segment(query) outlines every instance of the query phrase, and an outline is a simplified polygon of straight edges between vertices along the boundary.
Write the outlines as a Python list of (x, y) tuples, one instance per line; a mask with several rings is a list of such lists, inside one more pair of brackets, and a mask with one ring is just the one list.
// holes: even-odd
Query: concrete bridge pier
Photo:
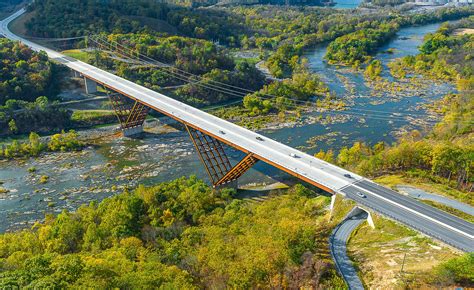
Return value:
[(139, 134), (143, 132), (144, 122), (147, 116), (149, 109), (150, 108), (134, 100), (128, 98), (119, 93), (110, 92), (106, 89), (107, 94), (111, 102), (111, 104), (119, 121), (121, 130), (124, 137), (130, 137)]
[(85, 85), (85, 89), (87, 94), (92, 94), (97, 92), (97, 84), (96, 82), (92, 80), (87, 78), (88, 77), (84, 77)]
[(122, 128), (122, 133), (124, 137), (131, 137), (133, 136), (144, 132), (143, 127), (143, 125), (138, 125), (138, 126), (127, 128)]
[(345, 219), (349, 219), (360, 214), (364, 212), (367, 213), (367, 221), (370, 227), (374, 229), (375, 229), (375, 225), (372, 218), (370, 211), (359, 206), (356, 206), (348, 213)]
[(333, 194), (331, 197), (330, 210), (330, 216), (332, 217), (335, 206), (335, 205), (337, 194)]
[(81, 75), (78, 71), (72, 70), (73, 76), (75, 78), (80, 78), (81, 76)]
[(227, 188), (236, 189), (237, 191), (238, 187), (238, 180), (236, 179), (229, 182), (222, 184), (214, 186), (214, 189), (220, 190), (221, 189)]

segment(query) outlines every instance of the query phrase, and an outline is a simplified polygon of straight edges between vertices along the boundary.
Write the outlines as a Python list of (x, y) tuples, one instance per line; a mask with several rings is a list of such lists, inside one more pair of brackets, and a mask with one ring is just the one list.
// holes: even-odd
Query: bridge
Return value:
[[(50, 59), (64, 65), (85, 78), (86, 89), (93, 91), (99, 84), (106, 89), (118, 116), (124, 135), (129, 135), (140, 132), (149, 109), (157, 111), (183, 124), (186, 128), (214, 187), (227, 185), (234, 182), (258, 161), (263, 161), (323, 190), (333, 194), (341, 194), (364, 206), (461, 250), (469, 252), (474, 252), (474, 225), (468, 222), (379, 185), (365, 178), (259, 134), (222, 119), (98, 68), (45, 47), (16, 35), (8, 29), (8, 24), (24, 13), (22, 9), (0, 22), (0, 32), (4, 37), (21, 42), (36, 51), (45, 51)], [(245, 153), (245, 157), (235, 165), (231, 164), (224, 150), (224, 143)]]

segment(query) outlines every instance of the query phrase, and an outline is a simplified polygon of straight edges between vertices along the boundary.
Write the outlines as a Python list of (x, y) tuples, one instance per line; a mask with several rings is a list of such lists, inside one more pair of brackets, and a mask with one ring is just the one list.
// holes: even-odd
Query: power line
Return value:
[(85, 36), (74, 37), (62, 38), (49, 38), (37, 37), (27, 36), (23, 38), (25, 38), (31, 40), (43, 40), (48, 42), (65, 41), (71, 40), (84, 39), (87, 37)]
[[(170, 68), (186, 74), (188, 74), (188, 76), (181, 74), (173, 73), (171, 74), (180, 76), (180, 79), (187, 78), (183, 81), (190, 81), (187, 79), (191, 77), (204, 79), (201, 76), (195, 75), (165, 63), (161, 62), (149, 57), (138, 52), (138, 55), (150, 60), (153, 62), (157, 62), (161, 65), (165, 66), (166, 68)], [(218, 90), (224, 93), (230, 93), (235, 96), (235, 93), (240, 94), (245, 94), (242, 92), (236, 92), (225, 88), (221, 88), (213, 86), (211, 84), (207, 84), (206, 88)], [(255, 93), (255, 91), (243, 88), (220, 82), (213, 80), (207, 80), (213, 82), (214, 82), (220, 85), (236, 88), (250, 93)], [(285, 97), (285, 98), (300, 104), (309, 105), (314, 105), (315, 103), (310, 101), (306, 101), (293, 98)], [(124, 48), (132, 52), (132, 49), (121, 44), (115, 41), (104, 40), (104, 37), (99, 36), (102, 40), (104, 42), (116, 45)], [(385, 114), (386, 113), (392, 114), (394, 113), (381, 111), (364, 109), (352, 108), (354, 110)], [(425, 114), (405, 113), (399, 112), (395, 114), (417, 117), (422, 117), (426, 116)], [(263, 94), (258, 96), (261, 98), (272, 99), (279, 97), (274, 95), (268, 94)], [(209, 88), (211, 85), (214, 88)], [(227, 90), (224, 92), (222, 90), (222, 89)], [(145, 63), (150, 63), (149, 61)]]
[[(341, 111), (339, 112), (324, 112), (325, 114), (329, 114), (336, 115), (334, 114), (343, 115), (347, 115), (360, 118), (371, 119), (389, 121), (407, 121), (405, 118), (393, 116), (383, 116), (377, 115), (371, 114), (373, 115), (368, 115), (360, 113), (347, 111)], [(229, 94), (230, 93), (234, 95), (235, 96), (240, 96), (241, 98), (241, 95), (237, 95), (231, 91), (232, 92), (219, 90), (221, 92)], [(178, 78), (185, 81), (189, 81), (189, 79), (185, 77), (178, 74), (179, 77)], [(298, 106), (290, 104), (286, 104), (287, 107), (299, 108)], [(304, 101), (297, 100), (307, 105), (308, 104), (313, 104), (315, 103)], [(207, 88), (216, 90), (216, 88), (214, 87), (207, 87)], [(123, 56), (127, 57), (126, 55)], [(182, 78), (184, 77), (185, 79)]]
[[(119, 46), (126, 50), (130, 51), (132, 53), (123, 54), (119, 50), (119, 54), (126, 58), (153, 66), (157, 66), (161, 69), (170, 69), (173, 71), (163, 72), (167, 75), (188, 83), (192, 85), (196, 85), (222, 93), (238, 97), (242, 97), (250, 93), (255, 93), (255, 91), (213, 80), (205, 79), (201, 76), (193, 74), (152, 58), (137, 51), (138, 60), (130, 56), (135, 56), (134, 50), (118, 42), (109, 40), (100, 35), (90, 35), (89, 38), (93, 42), (99, 45), (105, 44), (113, 49), (113, 43), (118, 51)], [(374, 114), (383, 115), (379, 116), (375, 115), (375, 117), (387, 117), (382, 114), (391, 114), (389, 118), (394, 119), (401, 118), (403, 117), (393, 116), (393, 114), (397, 114), (412, 117), (425, 117), (425, 114), (395, 112), (389, 112), (374, 110), (355, 108), (352, 107), (350, 110), (368, 112)], [(61, 41), (86, 38), (84, 35), (79, 37), (63, 38), (35, 38), (53, 41)], [(285, 97), (285, 98), (294, 102), (310, 106), (315, 104), (314, 102), (301, 100), (293, 98)], [(265, 99), (273, 99), (279, 96), (267, 94), (262, 94), (257, 97)], [(228, 88), (219, 87), (208, 82), (212, 82), (224, 86), (237, 89), (245, 92), (234, 91)], [(367, 119), (371, 117), (364, 114), (357, 114)], [(140, 60), (140, 56), (149, 60), (149, 61)], [(191, 78), (196, 78), (199, 80), (191, 80)], [(203, 81), (207, 81), (207, 83), (202, 84)], [(343, 112), (347, 115), (347, 110)], [(98, 36), (99, 41), (95, 40)], [(177, 71), (181, 73), (173, 72)], [(291, 104), (285, 104), (288, 106)], [(291, 106), (296, 108), (296, 106)]]
[[(115, 41), (104, 40), (103, 36), (97, 36), (101, 39), (98, 41), (92, 37), (91, 40), (98, 45), (104, 45), (112, 48), (114, 43), (117, 50), (119, 46), (131, 52), (126, 55), (119, 52), (121, 55), (129, 59), (136, 60), (129, 55), (138, 56), (138, 61), (144, 63), (156, 66), (160, 69), (166, 69), (173, 70), (170, 72), (164, 72), (165, 74), (183, 81), (222, 93), (240, 97), (244, 97), (247, 93), (232, 90), (227, 88), (219, 87), (208, 83), (204, 84), (200, 82), (204, 81), (213, 82), (225, 86), (234, 88), (251, 93), (255, 93), (254, 91), (213, 80), (205, 79), (201, 76), (193, 74), (159, 61), (137, 52), (136, 55), (132, 49), (121, 44)], [(389, 112), (374, 110), (356, 108), (352, 108), (348, 111), (329, 112), (327, 111), (323, 113), (328, 114), (339, 114), (359, 117), (368, 119), (385, 120), (408, 121), (403, 116), (412, 117), (426, 117), (426, 114), (420, 114), (396, 112)], [(316, 102), (307, 101), (285, 97), (287, 99), (301, 104), (310, 105), (314, 105)], [(269, 94), (264, 94), (257, 96), (266, 99), (274, 99), (276, 96)], [(354, 112), (350, 112), (350, 110), (368, 112), (372, 114), (370, 115)], [(295, 105), (289, 104), (284, 104), (288, 107), (300, 108)], [(425, 120), (425, 122), (436, 124), (438, 121), (432, 121)], [(150, 61), (142, 60), (141, 61), (140, 56), (148, 60)], [(191, 77), (202, 80), (191, 80)], [(394, 116), (393, 114), (398, 114), (402, 116)], [(182, 72), (180, 73), (173, 72), (175, 71)], [(390, 114), (390, 116), (384, 115), (385, 114)]]
[[(240, 92), (236, 92), (226, 88), (220, 88), (215, 85), (207, 83), (202, 83), (209, 80), (205, 79), (201, 77), (201, 80), (196, 80), (192, 79), (188, 76), (185, 76), (171, 72), (167, 71), (163, 71), (165, 74), (183, 81), (186, 82), (206, 88), (226, 94), (235, 96), (241, 98), (245, 96), (247, 94), (243, 94)], [(145, 63), (153, 65), (157, 65), (153, 63), (151, 63), (153, 62), (144, 61)], [(123, 55), (121, 56), (127, 57), (130, 59), (134, 60), (135, 59), (128, 57), (130, 56)], [(164, 68), (158, 66), (159, 70)], [(200, 76), (195, 76), (195, 77), (199, 77)]]

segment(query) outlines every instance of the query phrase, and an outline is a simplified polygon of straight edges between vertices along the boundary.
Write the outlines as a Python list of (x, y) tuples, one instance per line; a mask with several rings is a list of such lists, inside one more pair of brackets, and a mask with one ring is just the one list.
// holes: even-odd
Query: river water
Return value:
[[(166, 133), (154, 134), (150, 133), (139, 139), (117, 138), (106, 138), (81, 152), (48, 154), (36, 159), (0, 163), (0, 180), (9, 193), (0, 193), (0, 232), (30, 225), (43, 218), (45, 213), (58, 213), (64, 209), (73, 210), (82, 204), (101, 199), (122, 191), (124, 187), (134, 187), (137, 183), (151, 184), (193, 174), (208, 181), (206, 173), (186, 132), (165, 129)], [(332, 117), (333, 121), (324, 125), (320, 123), (306, 124), (281, 129), (263, 130), (263, 134), (312, 154), (322, 149), (330, 148), (337, 150), (344, 146), (349, 146), (356, 141), (361, 141), (371, 144), (381, 141), (389, 143), (395, 141), (400, 130), (428, 129), (430, 118), (420, 105), (434, 101), (454, 88), (448, 84), (434, 84), (422, 89), (412, 89), (404, 92), (402, 96), (378, 91), (374, 92), (364, 81), (362, 73), (327, 65), (323, 60), (326, 48), (320, 47), (306, 53), (311, 69), (322, 77), (334, 94), (347, 100), (352, 104), (351, 108), (343, 113), (323, 113), (322, 118)], [(439, 24), (402, 29), (396, 38), (384, 47), (376, 56), (386, 64), (392, 59), (406, 55), (417, 53), (417, 48), (425, 34), (436, 30)], [(269, 182), (288, 179), (287, 175), (268, 165), (261, 162), (240, 179), (241, 184)], [(241, 153), (229, 148), (227, 151), (233, 162), (239, 160)], [(46, 184), (39, 184), (40, 175), (46, 175), (50, 178)], [(306, 120), (316, 117), (321, 113), (309, 113), (302, 117)], [(386, 66), (382, 76), (391, 79)], [(389, 48), (393, 49), (393, 53), (383, 53)], [(27, 169), (32, 167), (36, 169), (32, 174)]]
[(334, 7), (334, 8), (351, 9), (357, 8), (362, 1), (363, 0), (335, 0), (336, 4)]

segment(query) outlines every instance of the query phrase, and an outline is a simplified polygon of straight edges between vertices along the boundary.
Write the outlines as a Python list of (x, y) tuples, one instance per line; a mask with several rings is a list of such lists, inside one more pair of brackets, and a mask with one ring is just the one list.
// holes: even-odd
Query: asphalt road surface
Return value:
[[(354, 201), (415, 229), (425, 234), (438, 239), (452, 246), (467, 252), (474, 252), (474, 240), (471, 238), (474, 233), (474, 228), (473, 224), (427, 205), (389, 189), (366, 180), (362, 180), (341, 190), (346, 196)], [(362, 197), (357, 193), (361, 193), (364, 197)]]
[(357, 274), (356, 270), (353, 266), (351, 261), (347, 254), (347, 241), (353, 230), (359, 225), (366, 220), (368, 215), (365, 211), (360, 214), (348, 219), (346, 219), (339, 224), (335, 229), (332, 234), (330, 240), (330, 250), (339, 272), (343, 277), (349, 288), (350, 289), (364, 289), (363, 285), (360, 279)]

